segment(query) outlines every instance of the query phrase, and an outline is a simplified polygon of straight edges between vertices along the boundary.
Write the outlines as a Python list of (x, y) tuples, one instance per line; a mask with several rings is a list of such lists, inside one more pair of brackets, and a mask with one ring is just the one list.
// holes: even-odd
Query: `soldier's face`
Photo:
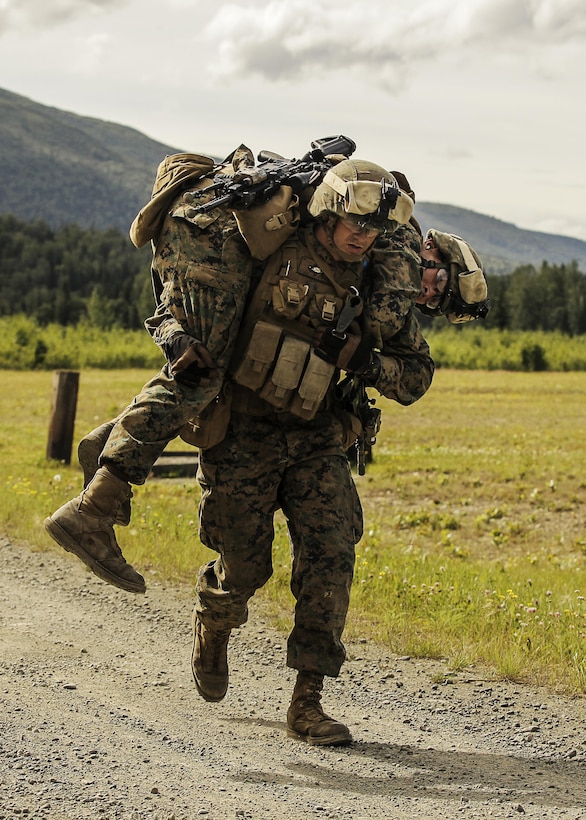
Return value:
[(365, 254), (374, 242), (377, 236), (378, 232), (371, 232), (349, 221), (338, 219), (335, 226), (332, 239), (336, 249), (342, 253), (350, 257), (354, 256), (358, 259)]
[[(421, 292), (416, 300), (417, 304), (427, 305), (431, 308), (437, 307), (446, 288), (447, 284), (447, 272), (445, 268), (423, 267), (422, 272)], [(425, 240), (421, 252), (422, 260), (436, 262), (439, 264), (443, 264), (440, 254), (432, 240)]]

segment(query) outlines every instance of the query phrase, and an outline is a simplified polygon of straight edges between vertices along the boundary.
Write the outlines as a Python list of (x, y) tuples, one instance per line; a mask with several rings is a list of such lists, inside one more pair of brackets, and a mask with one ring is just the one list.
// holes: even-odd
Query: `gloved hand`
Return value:
[(362, 336), (350, 333), (336, 335), (333, 329), (326, 329), (315, 346), (315, 352), (319, 357), (345, 371), (355, 373), (359, 373), (367, 367), (371, 360), (371, 354), (373, 347), (373, 340), (368, 336)]
[(348, 372), (353, 373), (360, 374), (368, 368), (372, 360), (373, 354), (374, 340), (368, 336), (363, 336), (344, 369)]
[(169, 363), (169, 371), (180, 384), (192, 387), (209, 384), (211, 380), (218, 377), (218, 366), (205, 346), (188, 335), (184, 334), (175, 337), (166, 344), (165, 350)]

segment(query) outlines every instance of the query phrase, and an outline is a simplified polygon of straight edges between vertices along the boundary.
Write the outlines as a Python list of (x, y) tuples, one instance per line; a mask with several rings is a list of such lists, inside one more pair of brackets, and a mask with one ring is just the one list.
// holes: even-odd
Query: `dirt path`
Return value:
[(99, 581), (66, 552), (38, 553), (0, 539), (0, 694), (0, 820), (20, 818), (135, 820), (224, 820), (228, 818), (372, 820), (402, 818), (586, 818), (586, 701), (565, 699), (544, 692), (463, 675), (446, 685), (433, 682), (444, 669), (440, 663), (396, 658), (367, 645), (348, 646), (350, 658), (338, 680), (327, 683), (324, 708), (351, 726), (355, 742), (347, 748), (317, 749), (285, 737), (284, 720), (294, 677), (284, 666), (285, 639), (268, 625), (257, 604), (248, 625), (236, 632), (230, 646), (231, 688), (222, 704), (207, 704), (197, 696), (190, 674), (190, 589), (167, 589), (152, 582), (145, 597), (128, 595)]

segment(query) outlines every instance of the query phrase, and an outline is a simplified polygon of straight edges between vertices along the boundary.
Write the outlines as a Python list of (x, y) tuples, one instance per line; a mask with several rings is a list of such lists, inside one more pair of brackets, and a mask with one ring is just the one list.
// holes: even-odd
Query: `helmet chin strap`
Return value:
[(434, 260), (426, 260), (421, 257), (420, 267), (424, 268), (435, 269), (444, 269), (449, 270), (449, 266), (445, 263)]

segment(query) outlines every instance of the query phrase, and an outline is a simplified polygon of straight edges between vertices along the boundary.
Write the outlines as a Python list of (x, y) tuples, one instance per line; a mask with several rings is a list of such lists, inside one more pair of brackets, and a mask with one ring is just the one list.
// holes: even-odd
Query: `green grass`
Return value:
[[(156, 369), (162, 364), (162, 355), (144, 330), (125, 330), (116, 327), (104, 329), (85, 323), (65, 327), (54, 323), (43, 327), (28, 315), (0, 316), (0, 369), (18, 370), (91, 369), (135, 368)], [(559, 371), (586, 371), (586, 335), (570, 337), (558, 332), (488, 330), (480, 323), (453, 326), (441, 320), (433, 323), (425, 332), (438, 367), (462, 370), (506, 370), (522, 372)]]
[(435, 321), (424, 334), (429, 343), (437, 365), (446, 368), (465, 370), (504, 370), (530, 372), (551, 371), (586, 371), (586, 335), (570, 337), (559, 332), (531, 331), (517, 331), (486, 329), (480, 322), (454, 326), (442, 321)]
[[(438, 369), (431, 391), (410, 409), (382, 400), (383, 424), (368, 473), (356, 479), (365, 510), (365, 534), (357, 549), (356, 573), (346, 638), (376, 640), (397, 654), (444, 659), (452, 671), (475, 665), (485, 675), (544, 684), (565, 692), (586, 693), (586, 484), (585, 373), (521, 373)], [(41, 528), (44, 517), (81, 490), (82, 476), (74, 452), (71, 466), (45, 459), (53, 373), (2, 371), (2, 434), (0, 441), (0, 532), (14, 541), (27, 543), (37, 550), (60, 550)], [(117, 531), (126, 557), (150, 579), (192, 583), (198, 566), (210, 557), (196, 536), (199, 489), (193, 479), (152, 479), (134, 491), (132, 524)], [(152, 373), (148, 370), (82, 370), (74, 441), (98, 424), (118, 413)], [(290, 560), (285, 522), (278, 515), (274, 551), (275, 575), (259, 594), (283, 630), (291, 626), (292, 599), (288, 587)], [(186, 449), (182, 442), (174, 442), (169, 449)]]

